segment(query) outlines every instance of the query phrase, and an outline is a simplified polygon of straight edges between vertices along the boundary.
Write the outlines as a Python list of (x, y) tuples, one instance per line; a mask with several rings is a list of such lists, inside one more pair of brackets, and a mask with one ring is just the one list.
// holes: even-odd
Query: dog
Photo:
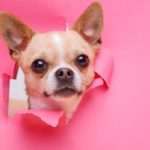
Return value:
[(26, 90), (28, 97), (29, 110), (30, 109), (59, 110), (63, 110), (65, 113), (68, 120), (70, 119), (77, 108), (84, 94), (88, 88), (91, 84), (94, 78), (94, 61), (96, 54), (99, 50), (101, 45), (101, 34), (103, 26), (103, 13), (101, 5), (97, 2), (93, 2), (80, 16), (74, 24), (72, 28), (68, 30), (64, 31), (55, 31), (44, 33), (37, 33), (31, 29), (21, 21), (11, 14), (6, 12), (0, 12), (0, 31), (8, 47), (10, 55), (17, 63), (22, 69), (24, 73), (25, 77)]

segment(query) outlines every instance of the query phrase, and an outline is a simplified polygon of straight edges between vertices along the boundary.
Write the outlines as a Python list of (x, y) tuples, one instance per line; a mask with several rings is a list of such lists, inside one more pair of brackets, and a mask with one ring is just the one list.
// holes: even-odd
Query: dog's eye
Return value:
[(77, 65), (83, 68), (86, 68), (89, 64), (89, 60), (88, 56), (87, 56), (83, 54), (81, 55), (79, 55), (76, 59), (76, 61)]
[(42, 73), (46, 72), (48, 68), (48, 64), (43, 60), (42, 59), (38, 59), (33, 62), (31, 67), (34, 72), (37, 73)]

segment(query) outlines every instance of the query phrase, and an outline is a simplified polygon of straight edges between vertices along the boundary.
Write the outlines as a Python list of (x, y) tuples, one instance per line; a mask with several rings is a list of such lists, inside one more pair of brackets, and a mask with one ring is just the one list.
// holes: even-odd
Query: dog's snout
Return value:
[(57, 70), (55, 74), (56, 78), (61, 81), (69, 81), (73, 80), (74, 74), (72, 70), (68, 68), (61, 68)]

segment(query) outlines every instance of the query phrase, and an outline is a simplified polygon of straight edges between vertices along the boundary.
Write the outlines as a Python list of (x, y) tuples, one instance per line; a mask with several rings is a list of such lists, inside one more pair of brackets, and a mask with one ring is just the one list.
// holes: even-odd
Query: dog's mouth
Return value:
[(54, 96), (66, 97), (70, 97), (79, 93), (78, 92), (77, 90), (73, 88), (65, 87), (66, 88), (56, 90), (54, 93)]
[[(52, 93), (52, 96), (57, 96), (66, 98), (71, 97), (75, 95), (81, 95), (82, 93), (82, 91), (79, 91), (74, 88), (66, 87), (65, 88), (57, 89)], [(46, 97), (50, 97), (51, 95), (46, 92), (44, 92), (44, 96)]]

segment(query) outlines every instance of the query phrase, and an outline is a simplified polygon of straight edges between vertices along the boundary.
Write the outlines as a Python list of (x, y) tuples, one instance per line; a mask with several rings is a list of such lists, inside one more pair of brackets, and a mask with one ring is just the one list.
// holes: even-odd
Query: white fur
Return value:
[(64, 56), (64, 43), (63, 39), (58, 33), (54, 33), (53, 36), (53, 41), (55, 45), (55, 49), (56, 48), (59, 59), (58, 66), (56, 67), (49, 73), (46, 84), (46, 89), (47, 93), (51, 93), (55, 90), (57, 85), (57, 81), (55, 75), (55, 73), (58, 69), (63, 68), (67, 68), (71, 69), (74, 73), (74, 83), (73, 83), (76, 89), (79, 90), (80, 90), (81, 86), (81, 78), (78, 72), (72, 67), (68, 64), (65, 63)]
[(62, 60), (63, 58), (63, 53), (64, 49), (62, 48), (64, 48), (64, 44), (63, 39), (58, 33), (54, 33), (52, 37), (53, 38), (53, 42), (55, 45), (55, 47), (57, 51), (58, 55), (60, 59), (58, 60)]
[(50, 105), (50, 101), (46, 101), (45, 99), (41, 98), (34, 97), (30, 97), (29, 101), (31, 109), (52, 109), (50, 108), (54, 105)]
[(59, 65), (50, 72), (47, 79), (46, 86), (46, 91), (49, 93), (53, 92), (56, 88), (57, 84), (57, 81), (55, 77), (55, 73), (58, 69), (63, 68), (67, 68), (71, 69), (74, 73), (74, 82), (73, 83), (76, 89), (79, 90), (80, 90), (81, 84), (81, 78), (78, 72), (69, 65), (65, 64), (61, 64)]

